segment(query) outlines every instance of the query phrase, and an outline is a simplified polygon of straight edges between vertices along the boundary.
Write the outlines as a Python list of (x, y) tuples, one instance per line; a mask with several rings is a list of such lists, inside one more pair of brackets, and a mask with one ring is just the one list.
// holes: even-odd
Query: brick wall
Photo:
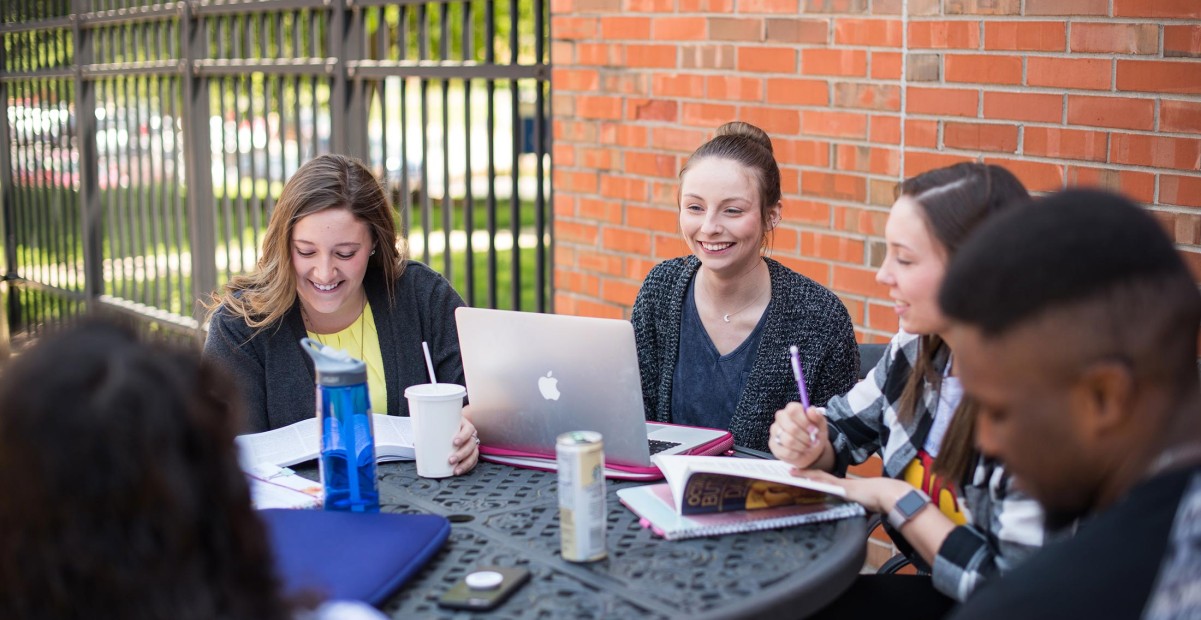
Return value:
[(1181, 0), (552, 0), (555, 235), (555, 310), (560, 313), (626, 317), (644, 275), (657, 261), (687, 253), (677, 233), (676, 176), (686, 156), (723, 122), (739, 118), (762, 126), (773, 138), (782, 173), (785, 223), (776, 236), (772, 256), (833, 289), (847, 303), (862, 341), (883, 341), (896, 331), (896, 318), (873, 274), (883, 255), (881, 232), (898, 179), (966, 158), (1007, 165), (1033, 190), (1045, 191), (1076, 184), (1113, 187), (1152, 207), (1201, 275), (1201, 1)]

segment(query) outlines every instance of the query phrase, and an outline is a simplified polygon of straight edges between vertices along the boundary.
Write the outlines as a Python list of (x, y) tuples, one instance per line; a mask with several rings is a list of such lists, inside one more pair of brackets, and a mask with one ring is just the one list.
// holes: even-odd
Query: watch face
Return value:
[(899, 500), (896, 505), (897, 510), (906, 516), (907, 518), (913, 515), (924, 506), (928, 502), (917, 491), (909, 492)]

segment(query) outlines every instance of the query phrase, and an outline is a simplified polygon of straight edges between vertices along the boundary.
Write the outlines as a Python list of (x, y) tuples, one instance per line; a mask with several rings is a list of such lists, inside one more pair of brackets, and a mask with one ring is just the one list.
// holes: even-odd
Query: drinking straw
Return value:
[(426, 364), (431, 383), (437, 383), (437, 381), (427, 341), (423, 341), (422, 345)]

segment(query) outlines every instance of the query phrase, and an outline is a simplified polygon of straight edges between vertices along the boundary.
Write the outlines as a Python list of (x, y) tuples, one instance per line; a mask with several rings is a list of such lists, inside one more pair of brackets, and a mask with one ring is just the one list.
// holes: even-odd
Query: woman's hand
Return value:
[(479, 441), (476, 429), (470, 420), (465, 415), (461, 420), (460, 428), (454, 437), (452, 443), (455, 449), (449, 458), (449, 462), (454, 468), (454, 476), (462, 475), (472, 470), (478, 462), (479, 450), (478, 452)]
[(814, 481), (841, 487), (845, 490), (847, 499), (860, 504), (869, 512), (887, 514), (895, 505), (898, 500), (915, 488), (905, 481), (885, 477), (863, 478), (858, 479), (842, 478), (817, 470), (798, 470), (793, 471), (794, 476), (806, 478)]
[(799, 403), (793, 402), (776, 412), (776, 420), (770, 428), (769, 445), (771, 452), (779, 459), (801, 469), (816, 467), (826, 469), (832, 466), (833, 456), (831, 449), (829, 459), (821, 459), (826, 454), (829, 443), (827, 425), (823, 408), (810, 407), (806, 412)]

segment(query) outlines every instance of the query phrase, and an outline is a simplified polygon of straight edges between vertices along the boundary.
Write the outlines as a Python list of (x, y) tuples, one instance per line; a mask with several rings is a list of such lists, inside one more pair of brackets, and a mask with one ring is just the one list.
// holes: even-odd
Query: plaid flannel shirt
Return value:
[[(1043, 513), (1035, 500), (1013, 488), (1012, 480), (998, 461), (978, 456), (974, 468), (958, 486), (958, 494), (968, 522), (954, 529), (940, 547), (931, 570), (934, 586), (943, 593), (959, 601), (965, 600), (984, 580), (999, 572), (1005, 572), (1042, 546), (1044, 539)], [(835, 474), (844, 475), (849, 465), (862, 463), (874, 454), (881, 453), (885, 475), (901, 480), (905, 469), (915, 458), (925, 442), (933, 421), (938, 395), (926, 382), (912, 422), (905, 426), (898, 420), (896, 410), (903, 390), (917, 357), (920, 337), (902, 331), (893, 338), (877, 366), (847, 394), (830, 400), (826, 408), (830, 438), (835, 454)], [(946, 366), (948, 356), (944, 355), (934, 361), (940, 370)]]

